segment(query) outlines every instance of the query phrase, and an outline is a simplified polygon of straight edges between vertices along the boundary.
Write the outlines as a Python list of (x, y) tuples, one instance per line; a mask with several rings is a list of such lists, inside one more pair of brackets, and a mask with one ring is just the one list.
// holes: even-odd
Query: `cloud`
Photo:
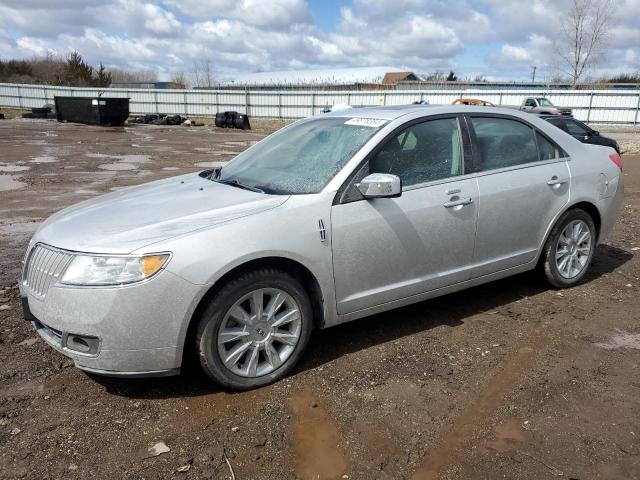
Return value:
[(370, 65), (393, 64), (412, 65), (416, 68), (430, 65), (442, 59), (444, 63), (464, 49), (463, 44), (454, 29), (442, 23), (430, 14), (417, 13), (405, 10), (410, 7), (417, 7), (421, 3), (417, 0), (397, 0), (394, 15), (389, 14), (394, 8), (394, 2), (383, 0), (357, 0), (352, 8), (342, 8), (340, 21), (335, 33), (331, 34), (329, 38), (343, 55), (343, 62), (352, 65)]
[(223, 17), (241, 20), (245, 23), (261, 27), (280, 29), (297, 24), (311, 24), (313, 19), (307, 4), (302, 0), (242, 0), (232, 3), (222, 0), (164, 0), (165, 4), (194, 19), (211, 19), (217, 17)]
[(514, 46), (508, 44), (504, 44), (502, 48), (500, 55), (500, 60), (503, 62), (508, 62), (523, 63), (530, 64), (532, 57), (527, 48)]
[[(453, 69), (460, 75), (481, 74), (493, 77), (526, 79), (534, 63), (541, 71), (551, 71), (554, 60), (553, 47), (558, 38), (560, 14), (569, 0), (530, 0), (524, 7), (521, 0), (342, 0), (334, 25), (318, 22), (306, 0), (96, 0), (2, 0), (0, 7), (0, 58), (21, 58), (53, 52), (64, 55), (76, 49), (93, 65), (101, 61), (110, 66), (156, 70), (164, 79), (177, 71), (191, 72), (196, 61), (210, 60), (216, 72), (224, 73), (324, 67), (392, 65), (420, 72)], [(609, 30), (609, 45), (596, 74), (640, 68), (640, 25), (632, 12), (640, 11), (640, 0), (618, 0), (612, 14), (612, 26)]]

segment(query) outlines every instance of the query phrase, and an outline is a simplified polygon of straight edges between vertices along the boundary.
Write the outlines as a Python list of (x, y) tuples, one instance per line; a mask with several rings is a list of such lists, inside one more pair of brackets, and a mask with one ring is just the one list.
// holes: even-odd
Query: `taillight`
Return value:
[(623, 167), (622, 166), (622, 161), (620, 155), (616, 153), (612, 154), (610, 154), (609, 157), (618, 167), (622, 172)]

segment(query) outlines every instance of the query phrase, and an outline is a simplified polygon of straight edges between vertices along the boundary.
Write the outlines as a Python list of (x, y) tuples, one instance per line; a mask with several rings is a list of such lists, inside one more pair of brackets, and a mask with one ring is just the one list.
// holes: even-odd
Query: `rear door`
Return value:
[(478, 172), (479, 206), (473, 278), (525, 264), (534, 260), (549, 225), (569, 201), (570, 177), (566, 155), (555, 143), (527, 123), (513, 117), (498, 115), (493, 116), (472, 114), (468, 118), (474, 143), (474, 161)]
[[(347, 314), (435, 289), (469, 279), (471, 274), (477, 214), (477, 185), (475, 179), (464, 175), (464, 149), (470, 161), (470, 144), (463, 149), (463, 135), (459, 117), (451, 116), (415, 122), (391, 134), (359, 169), (356, 175), (339, 195), (332, 209), (332, 245), (337, 306), (339, 314)], [(403, 188), (401, 196), (396, 198), (365, 199), (357, 192), (356, 183), (370, 173), (390, 173), (400, 176)]]

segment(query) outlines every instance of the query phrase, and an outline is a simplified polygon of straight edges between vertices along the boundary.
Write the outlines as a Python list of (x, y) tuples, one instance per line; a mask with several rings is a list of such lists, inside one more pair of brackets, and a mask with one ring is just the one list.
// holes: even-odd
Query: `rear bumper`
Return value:
[(598, 207), (601, 213), (601, 225), (598, 243), (604, 242), (613, 229), (623, 204), (624, 198), (624, 184), (622, 174), (620, 174), (617, 179), (617, 183), (615, 193), (608, 197), (600, 199), (598, 203)]

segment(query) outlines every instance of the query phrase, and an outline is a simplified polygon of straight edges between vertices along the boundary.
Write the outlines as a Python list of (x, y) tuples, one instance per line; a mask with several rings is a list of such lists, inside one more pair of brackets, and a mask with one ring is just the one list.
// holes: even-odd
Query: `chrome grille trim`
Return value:
[(69, 252), (64, 251), (42, 244), (36, 244), (29, 254), (23, 270), (23, 284), (31, 294), (40, 299), (45, 297), (50, 287), (56, 283), (64, 272), (75, 255)]

